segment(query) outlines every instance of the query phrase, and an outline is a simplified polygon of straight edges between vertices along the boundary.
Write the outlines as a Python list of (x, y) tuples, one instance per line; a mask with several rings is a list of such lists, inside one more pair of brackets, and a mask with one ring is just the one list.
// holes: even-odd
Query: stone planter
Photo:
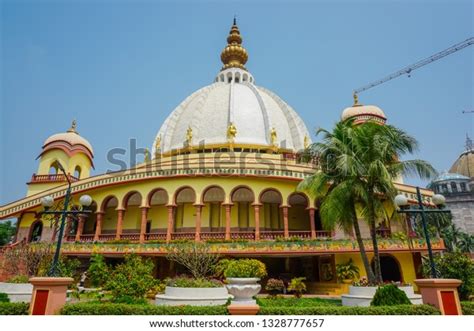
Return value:
[(226, 285), (228, 292), (234, 296), (233, 304), (250, 305), (256, 305), (256, 300), (252, 298), (259, 293), (261, 289), (261, 285), (257, 283), (260, 279), (258, 278), (226, 278), (228, 284)]
[(177, 306), (181, 305), (204, 306), (222, 305), (226, 304), (229, 298), (231, 298), (225, 287), (207, 288), (193, 288), (171, 287), (167, 286), (164, 294), (157, 294), (155, 298), (155, 305), (162, 305)]
[[(343, 306), (370, 306), (370, 303), (372, 300), (378, 287), (376, 286), (349, 286), (349, 294), (345, 294), (341, 296)], [(422, 304), (422, 300), (421, 295), (415, 294), (414, 291), (413, 286), (399, 286), (399, 288), (406, 293), (409, 300), (414, 304)]]
[(11, 302), (30, 302), (31, 300), (33, 289), (33, 285), (29, 283), (8, 283), (0, 282), (0, 291), (7, 294)]

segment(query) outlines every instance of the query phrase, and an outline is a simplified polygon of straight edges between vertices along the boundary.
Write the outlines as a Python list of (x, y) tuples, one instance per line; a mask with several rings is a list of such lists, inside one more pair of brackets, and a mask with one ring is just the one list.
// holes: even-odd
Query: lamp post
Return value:
[(86, 214), (90, 214), (92, 211), (85, 209), (92, 204), (92, 198), (88, 195), (84, 195), (80, 197), (79, 201), (82, 207), (82, 210), (68, 210), (68, 208), (71, 196), (71, 182), (69, 176), (66, 172), (62, 165), (58, 162), (58, 167), (64, 175), (68, 183), (68, 185), (65, 196), (63, 209), (60, 211), (50, 211), (49, 208), (53, 207), (54, 201), (53, 197), (49, 196), (44, 197), (40, 200), (45, 210), (40, 214), (61, 215), (59, 233), (55, 252), (52, 265), (50, 271), (49, 269), (48, 275), (52, 277), (58, 276), (58, 267), (60, 252), (66, 219), (67, 216), (73, 215)]
[(437, 278), (435, 264), (430, 240), (428, 231), (426, 218), (426, 214), (433, 213), (450, 213), (451, 211), (443, 208), (445, 201), (445, 197), (440, 194), (435, 194), (432, 198), (433, 203), (439, 208), (437, 209), (426, 209), (423, 204), (420, 188), (416, 186), (417, 200), (418, 204), (417, 208), (410, 207), (406, 196), (402, 194), (397, 195), (394, 200), (395, 204), (401, 209), (397, 210), (398, 213), (413, 214), (419, 214), (421, 217), (422, 225), (429, 256), (431, 277), (433, 278)]

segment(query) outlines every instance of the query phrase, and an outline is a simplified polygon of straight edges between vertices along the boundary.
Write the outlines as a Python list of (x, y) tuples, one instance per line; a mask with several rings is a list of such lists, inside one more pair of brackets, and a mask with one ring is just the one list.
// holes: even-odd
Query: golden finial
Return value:
[(193, 136), (193, 132), (191, 126), (189, 126), (186, 132), (186, 144), (189, 146), (191, 146)]
[(309, 137), (306, 135), (305, 134), (304, 141), (304, 149), (307, 149), (310, 145)]
[(144, 162), (150, 162), (151, 158), (150, 160), (150, 153), (148, 148), (145, 148), (144, 157)]
[(155, 157), (158, 157), (161, 153), (161, 135), (159, 135), (155, 141)]
[(234, 17), (233, 25), (227, 38), (228, 45), (224, 49), (221, 54), (221, 60), (224, 64), (221, 70), (223, 70), (234, 67), (246, 70), (245, 66), (244, 66), (248, 59), (248, 55), (246, 50), (242, 45), (242, 40), (239, 29), (236, 22), (236, 18)]
[(237, 130), (233, 123), (231, 122), (228, 127), (227, 130), (227, 138), (229, 142), (233, 142), (237, 134)]
[(275, 128), (273, 126), (270, 132), (271, 143), (273, 146), (277, 146), (277, 133)]
[(356, 92), (353, 93), (353, 98), (354, 102), (353, 106), (355, 106), (359, 105), (358, 100), (358, 96)]
[(77, 133), (76, 129), (77, 127), (77, 122), (74, 118), (73, 121), (72, 121), (70, 129), (67, 130), (67, 132)]

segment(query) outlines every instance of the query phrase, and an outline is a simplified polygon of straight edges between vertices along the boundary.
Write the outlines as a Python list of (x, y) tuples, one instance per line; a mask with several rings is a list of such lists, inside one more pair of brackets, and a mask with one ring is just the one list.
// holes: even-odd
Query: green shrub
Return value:
[(214, 269), (214, 277), (219, 278), (217, 279), (222, 279), (224, 278), (224, 274), (229, 264), (232, 260), (223, 258), (219, 260)]
[(195, 288), (211, 288), (222, 287), (223, 285), (222, 283), (216, 280), (208, 280), (204, 278), (198, 278), (198, 279), (187, 277), (181, 276), (183, 277), (177, 277), (168, 281), (166, 285), (172, 287)]
[(29, 303), (19, 302), (9, 303), (11, 302), (0, 302), (0, 315), (28, 315), (29, 311)]
[(400, 290), (397, 286), (392, 284), (388, 284), (380, 287), (377, 289), (375, 294), (370, 304), (372, 306), (385, 306), (402, 305), (406, 304), (407, 305), (411, 305), (411, 303), (404, 291)]
[[(468, 300), (470, 295), (474, 293), (474, 261), (469, 257), (459, 252), (454, 252), (452, 253), (447, 253), (435, 257), (435, 262), (440, 278), (454, 279), (458, 279), (463, 282), (458, 289), (460, 298), (462, 300)], [(424, 264), (423, 268), (425, 275), (429, 277), (429, 270), (428, 265)]]
[(67, 304), (62, 308), (61, 313), (63, 315), (227, 315), (227, 310), (226, 306), (160, 306), (146, 304), (139, 305), (135, 304), (100, 303), (77, 303), (75, 304)]
[(440, 315), (440, 311), (429, 305), (400, 305), (396, 306), (363, 307), (333, 306), (325, 306), (303, 307), (260, 307), (259, 315)]
[(277, 279), (271, 278), (270, 280), (269, 278), (265, 286), (265, 290), (269, 292), (271, 296), (275, 296), (278, 294), (283, 292), (285, 288), (285, 285), (283, 281), (279, 279)]
[(462, 301), (461, 303), (462, 311), (463, 315), (474, 315), (474, 302), (466, 301)]
[(88, 269), (87, 274), (91, 281), (91, 285), (95, 287), (103, 287), (106, 282), (109, 276), (110, 271), (109, 268), (105, 262), (104, 256), (100, 254), (93, 254), (90, 260), (90, 264)]
[(337, 264), (336, 267), (336, 272), (337, 276), (341, 281), (346, 280), (352, 280), (360, 277), (359, 270), (359, 268), (354, 264), (352, 259), (350, 259), (345, 263)]
[(10, 300), (7, 294), (6, 293), (0, 292), (0, 303), (6, 303), (10, 302)]
[(307, 279), (304, 277), (298, 277), (291, 279), (290, 283), (288, 287), (288, 291), (293, 292), (296, 298), (301, 298), (302, 294), (306, 291), (306, 285), (303, 281)]
[(335, 299), (308, 298), (282, 297), (269, 297), (267, 298), (257, 298), (257, 302), (260, 306), (271, 307), (307, 307), (309, 308), (317, 306), (341, 306), (341, 300)]
[(26, 275), (17, 275), (10, 278), (5, 282), (9, 283), (29, 283), (29, 277)]
[(120, 301), (125, 300), (127, 302), (144, 298), (146, 292), (152, 288), (155, 284), (155, 280), (152, 276), (154, 267), (152, 261), (140, 257), (132, 254), (133, 255), (126, 255), (124, 263), (118, 265), (110, 275), (108, 280), (105, 285), (105, 289), (110, 290), (112, 295), (113, 301)]
[(266, 277), (267, 273), (265, 264), (258, 260), (254, 259), (241, 259), (235, 260), (230, 261), (227, 268), (224, 273), (226, 278), (259, 278)]

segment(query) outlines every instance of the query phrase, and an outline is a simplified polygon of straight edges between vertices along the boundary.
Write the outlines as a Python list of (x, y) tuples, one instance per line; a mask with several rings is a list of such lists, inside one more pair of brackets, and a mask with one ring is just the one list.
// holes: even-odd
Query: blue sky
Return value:
[[(0, 117), (0, 205), (23, 197), (26, 191), (25, 183), (36, 170), (42, 143), (49, 135), (67, 130), (73, 118), (78, 120), (78, 131), (92, 143), (95, 150), (96, 175), (111, 167), (106, 162), (106, 152), (113, 147), (128, 147), (130, 138), (137, 138), (138, 146), (150, 147), (159, 128), (166, 117), (184, 98), (199, 88), (212, 82), (221, 66), (219, 57), (235, 13), (249, 54), (248, 68), (254, 76), (257, 84), (273, 90), (300, 114), (311, 131), (318, 127), (331, 128), (339, 118), (341, 111), (352, 103), (351, 90), (473, 36), (473, 1), (207, 1), (84, 1), (1, 1)], [(384, 110), (391, 123), (409, 132), (419, 140), (421, 148), (416, 157), (428, 160), (439, 170), (448, 169), (464, 147), (466, 132), (474, 137), (474, 114), (461, 114), (462, 109), (474, 109), (473, 66), (473, 46), (414, 72), (411, 78), (402, 77), (361, 94), (360, 103), (377, 105)], [(411, 178), (409, 183), (424, 184)]]

